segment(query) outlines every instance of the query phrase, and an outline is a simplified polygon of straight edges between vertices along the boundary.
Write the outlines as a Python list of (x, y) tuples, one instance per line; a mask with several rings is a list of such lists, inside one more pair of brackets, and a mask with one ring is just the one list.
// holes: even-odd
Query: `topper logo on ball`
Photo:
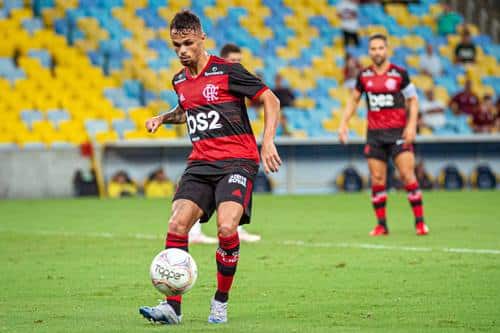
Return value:
[(170, 269), (161, 266), (157, 264), (156, 267), (156, 272), (160, 274), (162, 278), (167, 279), (172, 279), (179, 280), (182, 276), (186, 275), (181, 273), (169, 270)]

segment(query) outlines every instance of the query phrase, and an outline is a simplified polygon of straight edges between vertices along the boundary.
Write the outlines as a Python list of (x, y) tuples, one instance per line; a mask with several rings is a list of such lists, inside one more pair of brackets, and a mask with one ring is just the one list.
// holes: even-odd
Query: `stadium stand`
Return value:
[[(224, 43), (233, 42), (243, 47), (243, 63), (252, 71), (261, 73), (269, 85), (279, 73), (297, 96), (295, 105), (284, 110), (293, 137), (330, 137), (336, 134), (341, 109), (345, 104), (350, 90), (343, 87), (344, 56), (347, 51), (365, 65), (370, 61), (366, 55), (368, 36), (376, 32), (388, 33), (393, 50), (392, 62), (408, 67), (421, 96), (427, 89), (434, 89), (436, 98), (446, 105), (467, 79), (472, 80), (474, 92), (482, 99), (483, 95), (500, 96), (500, 45), (493, 43), (489, 36), (481, 34), (473, 24), (468, 26), (477, 49), (477, 63), (465, 66), (453, 64), (454, 50), (460, 39), (458, 33), (440, 37), (436, 32), (436, 19), (444, 7), (435, 0), (422, 0), (420, 4), (400, 5), (365, 4), (360, 6), (361, 46), (344, 49), (336, 7), (338, 0), (58, 0), (4, 1), (0, 13), (0, 131), (0, 146), (37, 146), (74, 145), (93, 139), (99, 142), (124, 140), (185, 137), (185, 130), (165, 126), (155, 137), (142, 130), (145, 119), (176, 104), (176, 97), (171, 88), (171, 77), (181, 67), (169, 43), (168, 24), (175, 13), (183, 8), (190, 8), (201, 17), (204, 28), (209, 37), (206, 45), (214, 54)], [(433, 79), (419, 72), (418, 59), (425, 51), (425, 43), (431, 43), (439, 53), (445, 74)], [(447, 124), (442, 128), (420, 134), (457, 135), (472, 133), (468, 121), (446, 111)], [(362, 108), (351, 124), (356, 136), (364, 136), (366, 129), (366, 107)], [(262, 115), (250, 109), (250, 117), (257, 136), (263, 129)]]

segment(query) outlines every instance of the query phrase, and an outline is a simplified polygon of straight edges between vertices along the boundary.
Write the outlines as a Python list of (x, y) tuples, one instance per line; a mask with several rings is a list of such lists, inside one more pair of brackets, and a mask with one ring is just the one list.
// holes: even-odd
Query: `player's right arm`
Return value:
[(175, 105), (177, 106), (167, 112), (161, 114), (157, 116), (151, 118), (147, 120), (145, 125), (148, 132), (153, 133), (163, 124), (181, 124), (186, 122), (186, 114), (180, 105)]
[(341, 143), (346, 144), (348, 139), (348, 125), (349, 121), (356, 111), (360, 101), (362, 94), (356, 87), (352, 93), (350, 98), (347, 103), (346, 107), (343, 113), (341, 121), (338, 132), (338, 136)]

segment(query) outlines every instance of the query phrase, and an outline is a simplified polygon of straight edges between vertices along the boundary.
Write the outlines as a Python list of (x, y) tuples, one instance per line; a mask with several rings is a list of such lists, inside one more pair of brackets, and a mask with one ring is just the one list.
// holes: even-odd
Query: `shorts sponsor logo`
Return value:
[(231, 175), (228, 181), (229, 184), (234, 183), (236, 183), (241, 185), (246, 188), (247, 178), (239, 174), (234, 174), (232, 175)]

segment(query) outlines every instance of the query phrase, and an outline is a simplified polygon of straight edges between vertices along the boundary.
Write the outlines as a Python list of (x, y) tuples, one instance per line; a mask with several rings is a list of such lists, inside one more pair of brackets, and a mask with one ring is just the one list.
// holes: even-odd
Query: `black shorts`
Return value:
[(207, 222), (210, 218), (221, 202), (232, 201), (241, 204), (245, 210), (239, 224), (250, 224), (253, 184), (253, 179), (237, 172), (219, 175), (204, 175), (184, 173), (181, 179), (177, 190), (172, 201), (179, 199), (185, 199), (195, 202), (203, 211), (203, 215), (200, 220), (201, 223)]
[(389, 158), (394, 159), (400, 154), (404, 152), (413, 152), (414, 150), (413, 144), (406, 144), (403, 140), (399, 140), (396, 142), (391, 143), (379, 142), (374, 141), (366, 143), (364, 150), (364, 154), (366, 158), (372, 158), (387, 162)]

